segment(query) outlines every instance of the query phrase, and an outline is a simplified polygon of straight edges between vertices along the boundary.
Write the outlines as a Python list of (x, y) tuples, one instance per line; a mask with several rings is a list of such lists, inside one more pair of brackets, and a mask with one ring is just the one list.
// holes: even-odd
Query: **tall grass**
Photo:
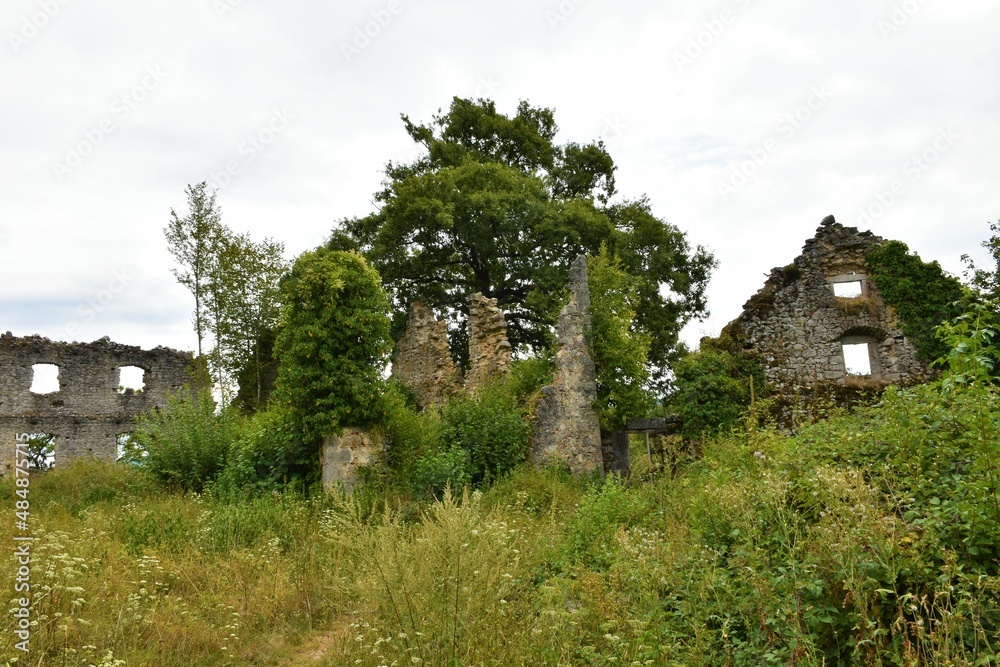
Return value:
[[(983, 439), (1000, 419), (994, 391), (946, 394), (929, 387), (888, 394), (881, 406), (853, 415), (837, 415), (792, 437), (764, 429), (730, 433), (704, 443), (702, 459), (682, 464), (669, 477), (646, 474), (622, 481), (573, 478), (559, 469), (516, 468), (480, 491), (448, 489), (440, 500), (414, 500), (403, 493), (365, 492), (354, 497), (269, 493), (247, 496), (165, 492), (132, 467), (85, 460), (32, 478), (32, 653), (14, 650), (12, 615), (0, 620), (2, 660), (34, 665), (320, 665), (890, 665), (958, 667), (996, 664), (1000, 637), (1000, 567), (988, 466), (981, 460), (996, 444)], [(0, 584), (14, 598), (14, 567), (3, 567)], [(0, 501), (13, 509), (15, 486), (0, 482)], [(12, 545), (12, 522), (2, 522), (0, 539)]]

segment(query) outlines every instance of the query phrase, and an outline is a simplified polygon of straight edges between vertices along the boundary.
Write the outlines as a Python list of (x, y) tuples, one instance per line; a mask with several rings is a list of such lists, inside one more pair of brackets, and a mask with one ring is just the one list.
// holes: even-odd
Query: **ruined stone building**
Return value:
[(739, 342), (745, 350), (756, 354), (769, 380), (781, 394), (789, 395), (823, 386), (880, 388), (890, 384), (909, 385), (924, 380), (928, 372), (927, 366), (918, 359), (916, 349), (904, 335), (895, 310), (885, 303), (868, 275), (866, 254), (885, 240), (869, 232), (842, 226), (831, 215), (823, 220), (814, 237), (806, 242), (801, 255), (786, 267), (773, 269), (763, 287), (745, 304), (742, 314), (724, 330), (724, 336)]
[[(165, 405), (168, 392), (179, 389), (189, 382), (193, 358), (191, 354), (161, 347), (146, 351), (134, 346), (116, 344), (106, 338), (87, 344), (56, 342), (39, 336), (15, 337), (8, 332), (0, 337), (0, 456), (5, 474), (12, 462), (16, 434), (54, 436), (55, 464), (59, 465), (80, 456), (89, 455), (113, 461), (117, 458), (119, 437), (132, 431), (136, 415), (153, 408)], [(124, 375), (141, 376), (141, 388), (125, 388)], [(40, 378), (47, 375), (57, 384), (40, 389)]]
[[(532, 461), (541, 466), (555, 459), (564, 462), (573, 472), (584, 473), (604, 470), (604, 454), (596, 407), (597, 395), (596, 374), (588, 343), (590, 325), (589, 294), (585, 256), (579, 256), (572, 266), (569, 278), (569, 301), (560, 314), (556, 332), (555, 371), (552, 385), (543, 388), (532, 433)], [(453, 395), (463, 391), (472, 393), (509, 371), (512, 357), (504, 317), (495, 300), (478, 293), (471, 296), (469, 314), (469, 370), (464, 380), (460, 370), (451, 358), (445, 321), (435, 317), (430, 308), (419, 302), (412, 305), (405, 333), (398, 343), (391, 374), (414, 392), (423, 408), (440, 407)], [(346, 441), (340, 440), (330, 446), (324, 460), (340, 461), (343, 470), (350, 470), (351, 456), (342, 450)], [(330, 478), (348, 485), (351, 480), (339, 478), (336, 471)]]

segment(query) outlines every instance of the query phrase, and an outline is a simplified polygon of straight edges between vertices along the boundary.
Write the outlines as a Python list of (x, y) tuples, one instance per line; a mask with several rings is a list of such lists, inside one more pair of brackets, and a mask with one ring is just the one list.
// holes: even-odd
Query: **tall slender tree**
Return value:
[(186, 188), (188, 213), (183, 217), (171, 208), (171, 218), (164, 230), (170, 252), (180, 266), (171, 270), (177, 280), (191, 292), (195, 300), (193, 319), (197, 340), (197, 355), (202, 358), (204, 353), (203, 344), (208, 330), (211, 277), (216, 259), (217, 248), (223, 234), (220, 211), (216, 203), (216, 193), (208, 190), (205, 181)]

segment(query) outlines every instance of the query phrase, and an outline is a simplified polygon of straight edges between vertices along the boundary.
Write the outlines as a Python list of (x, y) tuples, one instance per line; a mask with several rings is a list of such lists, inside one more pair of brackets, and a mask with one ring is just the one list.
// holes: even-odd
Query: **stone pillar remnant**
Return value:
[(451, 357), (446, 322), (435, 317), (430, 307), (422, 302), (414, 302), (411, 306), (406, 331), (398, 343), (398, 351), (392, 363), (392, 376), (397, 378), (415, 393), (423, 408), (443, 405), (449, 396), (457, 393), (462, 389), (462, 373)]
[(586, 256), (581, 255), (571, 264), (569, 284), (570, 299), (560, 312), (556, 332), (555, 366), (552, 384), (543, 388), (541, 399), (537, 408), (532, 440), (532, 460), (537, 465), (543, 465), (553, 460), (565, 462), (573, 473), (604, 472), (600, 427), (596, 408), (597, 396), (596, 373), (588, 342), (591, 326), (590, 304)]
[(511, 346), (507, 337), (506, 323), (502, 312), (498, 307), (496, 299), (489, 299), (479, 292), (471, 296), (469, 319), (469, 356), (470, 366), (466, 381), (466, 392), (472, 393), (492, 380), (503, 376), (510, 367), (511, 359)]

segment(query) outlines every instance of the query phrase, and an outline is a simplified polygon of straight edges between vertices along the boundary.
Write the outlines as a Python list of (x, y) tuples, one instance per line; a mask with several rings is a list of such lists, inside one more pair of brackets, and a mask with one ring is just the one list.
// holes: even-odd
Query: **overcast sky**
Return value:
[(323, 242), (337, 219), (368, 214), (386, 161), (410, 159), (415, 151), (398, 116), (426, 121), (454, 97), (492, 97), (507, 114), (522, 100), (555, 109), (560, 142), (603, 139), (616, 162), (620, 197), (648, 196), (655, 212), (713, 251), (720, 263), (708, 293), (712, 318), (688, 327), (687, 341), (718, 332), (762, 284), (769, 269), (794, 259), (825, 215), (897, 240), (959, 274), (963, 252), (981, 258), (988, 221), (1000, 219), (1000, 0), (819, 0), (622, 1), (600, 0), (387, 0), (356, 2), (249, 0), (4, 0), (0, 16), (0, 78), (5, 102), (0, 108), (0, 330), (87, 342), (105, 335), (124, 343), (194, 349), (190, 295), (175, 282), (162, 231), (172, 208), (185, 211), (185, 185), (205, 180), (219, 187), (218, 200), (230, 228), (283, 241), (290, 258)]

